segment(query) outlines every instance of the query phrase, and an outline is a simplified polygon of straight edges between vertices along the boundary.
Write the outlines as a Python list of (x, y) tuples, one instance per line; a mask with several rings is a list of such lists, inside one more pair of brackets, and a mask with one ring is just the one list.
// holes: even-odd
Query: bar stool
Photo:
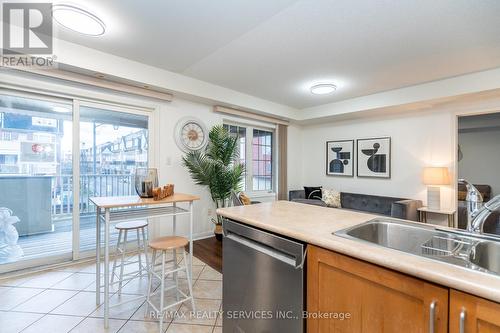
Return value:
[[(192, 293), (192, 285), (190, 275), (188, 271), (186, 255), (184, 248), (189, 242), (187, 238), (176, 236), (167, 236), (155, 239), (149, 243), (149, 247), (153, 250), (151, 265), (149, 271), (148, 292), (147, 299), (146, 316), (149, 312), (149, 305), (155, 310), (160, 320), (160, 332), (163, 332), (163, 321), (164, 313), (167, 309), (175, 306), (190, 300), (192, 307), (192, 311), (195, 312), (195, 305)], [(177, 273), (182, 270), (186, 273), (189, 295), (185, 294), (179, 287)], [(172, 289), (176, 289), (176, 302), (175, 302), (164, 307), (165, 292)], [(160, 280), (161, 284), (159, 290), (152, 292), (152, 282), (153, 276)], [(159, 292), (160, 294), (160, 303), (158, 309), (151, 301), (151, 297)], [(165, 279), (171, 274), (175, 284), (165, 289)], [(155, 273), (156, 260), (161, 257), (161, 270), (161, 274)], [(179, 264), (176, 254), (177, 250), (181, 250), (183, 255), (182, 265)], [(168, 261), (166, 259), (167, 251), (173, 250), (173, 259)], [(173, 263), (172, 267), (166, 267), (166, 263)], [(179, 300), (179, 294), (184, 297)]]
[[(145, 228), (148, 226), (148, 222), (143, 220), (136, 220), (132, 221), (117, 223), (114, 228), (119, 231), (118, 239), (111, 277), (111, 284), (119, 283), (118, 295), (121, 295), (122, 286), (124, 281), (128, 281), (138, 276), (143, 276), (143, 272), (148, 273), (149, 262), (146, 244)], [(129, 231), (133, 232), (135, 229), (137, 236), (137, 248), (135, 251), (139, 257), (137, 261), (126, 260), (125, 257), (128, 233)], [(124, 268), (129, 265), (138, 263), (138, 270), (125, 274), (125, 280), (124, 277)], [(146, 265), (142, 265), (142, 255), (145, 256)], [(118, 267), (120, 270), (119, 275), (115, 273)], [(115, 276), (118, 278), (118, 282), (114, 282)], [(142, 234), (142, 245), (140, 239), (140, 234)], [(118, 257), (122, 258), (118, 264)]]

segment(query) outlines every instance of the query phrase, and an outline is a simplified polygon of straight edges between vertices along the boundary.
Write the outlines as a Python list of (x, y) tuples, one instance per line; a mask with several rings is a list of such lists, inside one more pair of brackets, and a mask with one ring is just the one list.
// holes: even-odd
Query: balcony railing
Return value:
[[(89, 198), (99, 196), (121, 196), (132, 195), (135, 193), (134, 186), (134, 175), (126, 174), (127, 175), (113, 174), (89, 174), (80, 176), (80, 188), (79, 207), (81, 215), (88, 214), (95, 212), (95, 206), (91, 204)], [(52, 205), (51, 209), (53, 217), (67, 217), (73, 213), (73, 175), (62, 175), (52, 177)]]

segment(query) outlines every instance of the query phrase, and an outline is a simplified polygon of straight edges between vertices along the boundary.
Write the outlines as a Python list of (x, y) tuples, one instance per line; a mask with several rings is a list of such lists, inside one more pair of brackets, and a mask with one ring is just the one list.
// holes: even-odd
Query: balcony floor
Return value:
[[(24, 256), (17, 260), (24, 260), (44, 257), (68, 253), (72, 253), (72, 220), (70, 216), (69, 218), (53, 221), (54, 231), (45, 233), (27, 236), (20, 236), (18, 244), (23, 250)], [(94, 250), (96, 245), (95, 215), (80, 216), (80, 251)], [(118, 236), (118, 232), (113, 228), (111, 228), (110, 240), (111, 244), (116, 244)], [(136, 240), (136, 233), (128, 233), (128, 241)], [(0, 264), (7, 262), (4, 260), (0, 259)]]

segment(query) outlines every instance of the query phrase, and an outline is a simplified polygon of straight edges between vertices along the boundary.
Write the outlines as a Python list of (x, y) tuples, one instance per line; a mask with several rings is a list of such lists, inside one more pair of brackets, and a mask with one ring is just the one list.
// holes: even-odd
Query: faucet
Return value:
[(497, 195), (489, 201), (480, 209), (474, 212), (471, 216), (471, 223), (468, 227), (468, 232), (483, 233), (484, 224), (486, 220), (490, 214), (496, 211), (500, 211), (500, 195)]
[(467, 189), (467, 195), (466, 199), (467, 205), (467, 214), (468, 218), (467, 229), (468, 232), (479, 233), (483, 233), (484, 224), (489, 215), (497, 210), (500, 211), (500, 195), (496, 196), (489, 201), (483, 205), (483, 198), (479, 191), (471, 183), (464, 179), (458, 179), (459, 183), (465, 184)]
[(465, 185), (467, 189), (466, 204), (467, 202), (467, 230), (472, 232), (472, 225), (473, 220), (477, 215), (483, 206), (483, 198), (481, 194), (477, 188), (471, 183), (464, 179), (459, 179), (458, 182)]

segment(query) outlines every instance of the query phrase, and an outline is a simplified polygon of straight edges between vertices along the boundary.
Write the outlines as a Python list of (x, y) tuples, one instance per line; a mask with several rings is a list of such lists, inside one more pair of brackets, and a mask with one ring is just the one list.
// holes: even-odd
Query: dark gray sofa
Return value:
[[(340, 192), (342, 209), (346, 209), (388, 216), (396, 218), (405, 219), (414, 221), (418, 221), (418, 208), (422, 207), (422, 200), (417, 200), (369, 195), (363, 194)], [(293, 190), (289, 192), (289, 200), (295, 202), (308, 204), (327, 207), (322, 200), (306, 199), (304, 190)]]

